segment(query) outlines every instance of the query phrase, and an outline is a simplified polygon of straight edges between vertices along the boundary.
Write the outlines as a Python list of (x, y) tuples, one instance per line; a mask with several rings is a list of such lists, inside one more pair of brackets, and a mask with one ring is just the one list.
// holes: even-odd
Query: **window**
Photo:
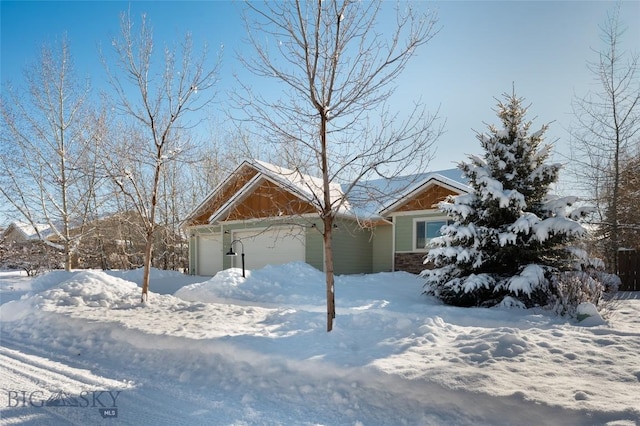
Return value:
[(430, 239), (441, 236), (440, 229), (449, 223), (446, 219), (424, 220), (415, 220), (415, 244), (414, 248), (418, 250), (424, 250)]

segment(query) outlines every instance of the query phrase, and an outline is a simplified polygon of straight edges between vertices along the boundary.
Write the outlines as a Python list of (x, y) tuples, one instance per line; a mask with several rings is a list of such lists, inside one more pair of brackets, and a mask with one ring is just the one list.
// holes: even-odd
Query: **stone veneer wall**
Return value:
[(418, 274), (424, 270), (433, 267), (429, 264), (423, 264), (426, 253), (395, 253), (395, 271), (403, 271)]

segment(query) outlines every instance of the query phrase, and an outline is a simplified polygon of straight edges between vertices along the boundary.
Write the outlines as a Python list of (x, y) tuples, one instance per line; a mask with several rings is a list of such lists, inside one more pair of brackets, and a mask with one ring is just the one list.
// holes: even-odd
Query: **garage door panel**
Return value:
[[(295, 261), (305, 261), (305, 237), (304, 230), (299, 227), (268, 229), (263, 231), (257, 230), (234, 232), (232, 238), (241, 240), (244, 247), (245, 257), (245, 267), (250, 270), (258, 269), (271, 264), (280, 264)], [(233, 259), (232, 263), (234, 267), (241, 267), (241, 260), (239, 257)], [(241, 247), (237, 242), (234, 250), (240, 254)]]

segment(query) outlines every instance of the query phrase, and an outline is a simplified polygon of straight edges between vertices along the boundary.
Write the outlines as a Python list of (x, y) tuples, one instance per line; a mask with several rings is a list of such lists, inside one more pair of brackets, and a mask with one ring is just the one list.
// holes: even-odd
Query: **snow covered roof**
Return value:
[[(436, 183), (462, 193), (471, 191), (460, 169), (448, 169), (438, 171), (358, 182), (354, 185), (330, 183), (330, 196), (332, 203), (341, 202), (337, 213), (363, 219), (381, 219), (395, 207), (431, 185)], [(197, 206), (183, 223), (183, 227), (189, 220), (203, 213), (209, 201), (222, 192), (242, 170), (248, 167), (258, 172), (209, 215), (208, 222), (213, 223), (221, 218), (238, 202), (245, 196), (253, 191), (262, 181), (266, 179), (287, 190), (301, 199), (319, 208), (323, 199), (323, 186), (322, 179), (304, 173), (258, 160), (243, 162)]]
[(467, 186), (468, 181), (459, 169), (447, 169), (430, 172), (400, 176), (388, 179), (385, 178), (360, 182), (351, 190), (349, 197), (351, 204), (359, 207), (354, 211), (358, 217), (385, 217), (396, 207), (425, 189), (430, 185), (437, 184), (450, 188), (459, 192), (470, 192), (471, 188)]
[[(323, 184), (322, 179), (301, 173), (299, 170), (292, 170), (261, 161), (255, 160), (255, 164), (262, 173), (279, 182), (289, 189), (298, 194), (304, 199), (316, 205), (319, 205), (318, 200), (323, 200)], [(333, 202), (340, 199), (344, 196), (343, 190), (341, 186), (334, 183), (330, 183), (330, 198)]]
[(447, 187), (460, 193), (467, 193), (472, 191), (472, 188), (468, 186), (468, 180), (459, 169), (447, 169), (426, 173), (411, 177), (411, 181), (404, 180), (395, 185), (403, 185), (404, 191), (399, 193), (389, 192), (392, 196), (388, 197), (382, 209), (380, 209), (380, 214), (385, 215), (431, 185), (436, 184)]
[(15, 221), (10, 224), (5, 230), (3, 235), (6, 235), (13, 230), (17, 231), (23, 238), (25, 240), (34, 240), (41, 239), (45, 240), (54, 233), (54, 231), (49, 224), (35, 224), (35, 226), (27, 222)]

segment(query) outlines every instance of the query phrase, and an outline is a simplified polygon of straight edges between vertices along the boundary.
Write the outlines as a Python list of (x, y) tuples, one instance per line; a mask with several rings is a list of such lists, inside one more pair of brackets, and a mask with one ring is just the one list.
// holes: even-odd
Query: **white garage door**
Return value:
[(222, 239), (220, 235), (211, 235), (209, 236), (199, 236), (198, 239), (196, 273), (198, 275), (212, 276), (223, 269)]
[[(297, 226), (292, 227), (285, 227), (271, 228), (266, 230), (234, 231), (232, 235), (234, 239), (240, 239), (244, 245), (245, 259), (245, 268), (248, 270), (253, 270), (261, 268), (267, 265), (281, 264), (294, 261), (305, 261), (305, 239), (304, 228)], [(234, 243), (234, 251), (239, 254), (231, 260), (234, 267), (242, 267), (240, 254), (243, 247), (238, 243)]]

